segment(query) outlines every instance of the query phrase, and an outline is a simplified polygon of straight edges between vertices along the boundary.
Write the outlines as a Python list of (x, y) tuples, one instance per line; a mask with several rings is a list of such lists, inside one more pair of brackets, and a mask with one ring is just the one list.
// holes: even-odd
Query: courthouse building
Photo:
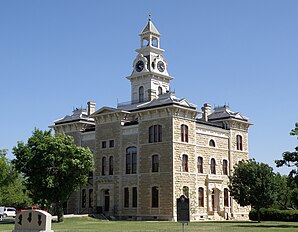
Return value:
[(228, 189), (228, 177), (231, 173), (235, 164), (242, 160), (248, 159), (248, 128), (251, 124), (246, 117), (237, 112), (233, 112), (228, 106), (217, 107), (213, 109), (210, 104), (204, 104), (199, 111), (197, 106), (184, 98), (178, 98), (170, 88), (170, 83), (173, 78), (169, 75), (167, 62), (163, 54), (164, 50), (160, 46), (160, 34), (150, 19), (140, 34), (140, 46), (137, 50), (137, 55), (133, 63), (133, 69), (131, 75), (127, 77), (131, 86), (131, 101), (118, 104), (116, 108), (112, 107), (102, 107), (95, 111), (95, 102), (88, 102), (88, 109), (75, 109), (71, 115), (55, 121), (53, 127), (56, 133), (65, 133), (74, 137), (75, 143), (82, 146), (88, 146), (94, 154), (95, 172), (90, 176), (88, 185), (73, 194), (67, 203), (67, 213), (88, 213), (95, 212), (120, 219), (143, 220), (176, 220), (176, 199), (183, 194), (190, 199), (190, 208), (191, 220), (206, 220), (243, 219), (248, 219), (249, 207), (242, 207), (230, 197)]

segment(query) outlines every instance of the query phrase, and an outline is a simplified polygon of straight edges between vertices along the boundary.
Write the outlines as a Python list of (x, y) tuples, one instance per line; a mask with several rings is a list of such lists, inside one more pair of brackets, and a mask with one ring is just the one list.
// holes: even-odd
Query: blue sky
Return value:
[[(90, 0), (47, 0), (43, 1), (33, 0), (1, 0), (0, 5), (0, 71), (1, 89), (0, 93), (1, 117), (0, 149), (8, 149), (12, 159), (11, 150), (19, 141), (26, 141), (31, 135), (34, 128), (46, 129), (57, 119), (71, 113), (74, 107), (85, 107), (87, 102), (91, 100), (97, 103), (97, 109), (103, 106), (115, 107), (118, 102), (130, 101), (130, 83), (125, 77), (132, 73), (132, 62), (137, 54), (135, 50), (140, 46), (139, 34), (148, 21), (148, 12), (152, 13), (152, 20), (161, 34), (161, 47), (166, 50), (164, 54), (167, 60), (169, 74), (175, 78), (170, 85), (179, 98), (186, 98), (200, 107), (207, 102), (215, 106), (229, 104), (232, 111), (238, 111), (249, 118), (254, 125), (250, 128), (249, 145), (250, 157), (273, 166), (274, 160), (280, 158), (283, 151), (293, 151), (298, 139), (288, 134), (298, 120), (297, 88), (298, 84), (298, 1), (292, 0), (187, 0), (183, 1), (157, 0), (102, 1)], [(287, 174), (287, 169), (275, 169)]]

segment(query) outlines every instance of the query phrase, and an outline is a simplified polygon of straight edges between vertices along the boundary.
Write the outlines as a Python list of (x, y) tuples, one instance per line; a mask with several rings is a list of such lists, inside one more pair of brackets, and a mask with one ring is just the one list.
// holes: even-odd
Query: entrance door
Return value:
[(220, 193), (219, 189), (213, 189), (211, 196), (212, 204), (212, 210), (215, 211), (219, 211), (220, 209), (220, 198), (219, 200)]
[(110, 203), (110, 199), (109, 190), (105, 190), (104, 195), (104, 211), (107, 212), (109, 211)]

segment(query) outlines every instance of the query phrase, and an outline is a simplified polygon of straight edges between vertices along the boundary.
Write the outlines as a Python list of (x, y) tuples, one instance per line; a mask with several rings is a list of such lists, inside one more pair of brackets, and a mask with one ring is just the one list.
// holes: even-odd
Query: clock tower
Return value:
[(135, 51), (138, 53), (133, 63), (133, 70), (131, 75), (126, 79), (129, 79), (131, 83), (131, 100), (133, 104), (147, 102), (157, 98), (161, 95), (169, 91), (170, 87), (169, 83), (172, 78), (168, 73), (167, 68), (167, 62), (164, 58), (163, 54), (164, 50), (160, 48), (160, 34), (150, 19), (149, 19), (147, 24), (139, 35), (140, 37), (140, 48)]

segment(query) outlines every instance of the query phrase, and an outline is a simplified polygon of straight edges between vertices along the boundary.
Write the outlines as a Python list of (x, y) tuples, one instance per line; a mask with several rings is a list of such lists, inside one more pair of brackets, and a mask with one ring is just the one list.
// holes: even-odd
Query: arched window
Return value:
[(241, 135), (238, 135), (236, 136), (237, 150), (241, 150), (242, 151), (243, 150), (242, 137)]
[(136, 174), (137, 168), (137, 148), (135, 147), (130, 147), (126, 149), (126, 174)]
[(224, 190), (224, 205), (225, 207), (229, 207), (229, 201), (228, 190), (226, 187)]
[(137, 207), (137, 187), (133, 187), (132, 190), (132, 207)]
[(157, 155), (153, 155), (152, 158), (152, 172), (158, 172), (159, 170), (159, 156)]
[(183, 186), (183, 195), (188, 198), (189, 198), (189, 187), (185, 186)]
[(142, 86), (140, 87), (139, 88), (139, 102), (144, 102), (144, 87)]
[(162, 142), (162, 126), (160, 125), (154, 125), (149, 127), (149, 143)]
[(158, 95), (162, 95), (163, 94), (162, 89), (163, 88), (159, 86), (158, 89)]
[(113, 175), (113, 156), (110, 156), (109, 159), (109, 175)]
[(204, 190), (201, 186), (199, 189), (199, 200), (198, 198), (199, 202), (197, 203), (199, 203), (199, 207), (204, 207)]
[(203, 173), (203, 157), (198, 157), (197, 163), (198, 173)]
[(182, 171), (184, 172), (188, 172), (188, 156), (184, 154), (182, 157)]
[(155, 187), (152, 187), (151, 192), (151, 207), (154, 208), (158, 208), (159, 206), (159, 188), (157, 186), (153, 186)]
[(129, 188), (127, 187), (125, 188), (124, 189), (124, 207), (127, 208), (129, 207)]
[(82, 197), (81, 195), (82, 199), (82, 203), (81, 201), (82, 205), (82, 208), (85, 208), (86, 206), (86, 189), (83, 189), (82, 192)]
[(184, 142), (188, 142), (188, 126), (184, 124), (182, 124), (181, 127), (181, 141)]
[(93, 189), (89, 189), (89, 208), (92, 208), (93, 206)]
[(209, 146), (211, 147), (215, 147), (215, 141), (211, 139), (209, 142)]
[(223, 175), (228, 175), (228, 161), (224, 159), (223, 162)]
[(105, 176), (106, 174), (106, 157), (103, 157), (102, 160), (102, 176)]
[(216, 174), (216, 163), (214, 158), (212, 158), (211, 161), (211, 168), (210, 166), (211, 170), (211, 174)]

